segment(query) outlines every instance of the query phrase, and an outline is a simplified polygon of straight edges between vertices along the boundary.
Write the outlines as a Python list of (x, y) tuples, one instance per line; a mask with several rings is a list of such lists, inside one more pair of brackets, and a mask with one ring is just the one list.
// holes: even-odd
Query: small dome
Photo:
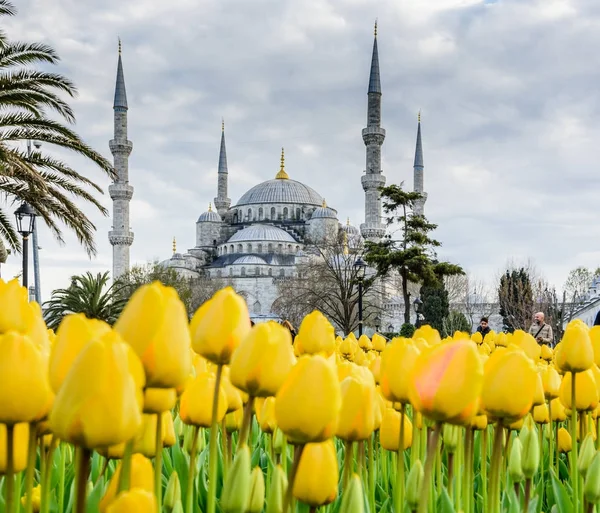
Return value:
[(296, 242), (294, 238), (287, 232), (274, 226), (268, 225), (253, 225), (236, 232), (227, 242), (268, 241)]
[(360, 230), (356, 227), (350, 224), (349, 219), (348, 219), (346, 223), (342, 228), (348, 235), (360, 235)]
[(235, 260), (232, 265), (263, 265), (267, 263), (261, 258), (257, 256), (251, 255), (246, 255)]
[(197, 222), (213, 222), (218, 223), (222, 222), (220, 215), (216, 212), (212, 210), (211, 204), (209, 204), (209, 209), (205, 212), (200, 215)]
[(312, 214), (311, 219), (333, 219), (337, 220), (336, 214), (333, 210), (326, 206), (324, 207), (320, 207), (314, 210)]

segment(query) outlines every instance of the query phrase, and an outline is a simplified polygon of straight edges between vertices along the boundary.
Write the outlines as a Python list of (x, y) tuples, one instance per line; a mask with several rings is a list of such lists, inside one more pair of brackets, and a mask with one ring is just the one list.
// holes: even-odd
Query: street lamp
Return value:
[(381, 320), (380, 316), (376, 316), (375, 319), (374, 318), (376, 332), (379, 332), (381, 324)]
[(27, 288), (28, 286), (28, 239), (34, 230), (36, 213), (33, 209), (27, 202), (23, 202), (15, 212), (17, 230), (21, 235), (23, 239), (23, 247), (22, 251), (23, 259), (23, 266), (22, 285)]
[(359, 329), (359, 338), (363, 333), (363, 308), (362, 304), (363, 286), (363, 282), (367, 265), (365, 261), (359, 256), (354, 265), (358, 282), (358, 291), (359, 295), (358, 299)]
[(415, 327), (418, 328), (420, 327), (420, 315), (422, 310), (423, 302), (419, 299), (421, 298), (416, 298), (414, 302), (413, 303), (414, 310), (416, 314), (416, 318)]

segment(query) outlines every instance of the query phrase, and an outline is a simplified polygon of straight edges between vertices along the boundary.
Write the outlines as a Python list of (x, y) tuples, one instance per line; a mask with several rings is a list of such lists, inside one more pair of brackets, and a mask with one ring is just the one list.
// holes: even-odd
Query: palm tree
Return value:
[[(46, 44), (9, 41), (4, 32), (0, 29), (0, 192), (11, 202), (27, 201), (52, 231), (59, 241), (63, 241), (59, 223), (74, 231), (79, 241), (90, 255), (95, 254), (96, 248), (93, 236), (96, 227), (76, 204), (74, 199), (93, 205), (105, 216), (109, 213), (94, 196), (94, 192), (103, 193), (100, 187), (59, 159), (43, 154), (38, 149), (23, 152), (22, 143), (27, 140), (35, 140), (72, 151), (87, 158), (100, 167), (109, 177), (114, 178), (114, 170), (110, 162), (90, 147), (67, 125), (75, 120), (73, 110), (59, 95), (76, 96), (76, 89), (73, 83), (63, 75), (32, 69), (37, 64), (58, 64), (59, 58), (54, 49)], [(7, 246), (15, 250), (20, 250), (19, 239), (12, 223), (12, 215), (0, 209), (0, 239), (5, 241)], [(0, 0), (0, 16), (12, 16), (17, 12), (9, 0)], [(50, 113), (57, 115), (63, 122), (49, 118)]]
[(89, 318), (100, 319), (112, 325), (121, 313), (127, 301), (125, 297), (120, 293), (120, 286), (113, 284), (106, 288), (109, 281), (109, 272), (98, 273), (94, 276), (90, 271), (82, 275), (71, 277), (71, 284), (69, 288), (53, 290), (51, 299), (43, 304), (44, 318), (48, 327), (56, 330), (64, 317), (71, 313), (83, 313)]

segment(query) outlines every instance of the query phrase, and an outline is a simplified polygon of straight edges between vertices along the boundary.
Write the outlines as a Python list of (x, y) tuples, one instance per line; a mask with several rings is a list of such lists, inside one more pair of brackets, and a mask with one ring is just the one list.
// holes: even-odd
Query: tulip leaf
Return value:
[(445, 487), (443, 487), (441, 495), (439, 501), (439, 511), (442, 513), (455, 513), (455, 509), (453, 504), (451, 500)]
[(569, 494), (562, 483), (557, 479), (555, 474), (552, 469), (550, 472), (555, 503), (558, 513), (573, 513), (573, 507), (572, 503), (569, 498)]
[(514, 489), (510, 489), (505, 495), (505, 497), (508, 503), (507, 513), (520, 513), (521, 509), (519, 500), (516, 494)]
[(88, 496), (87, 501), (86, 507), (87, 511), (98, 511), (99, 504), (104, 492), (104, 484), (100, 480), (96, 485)]

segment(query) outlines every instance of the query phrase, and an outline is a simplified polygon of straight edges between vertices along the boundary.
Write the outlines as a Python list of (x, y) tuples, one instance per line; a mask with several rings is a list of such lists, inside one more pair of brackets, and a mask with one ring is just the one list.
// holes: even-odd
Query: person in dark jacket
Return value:
[(599, 311), (596, 316), (594, 322), (594, 326), (600, 325), (600, 311)]
[(476, 331), (482, 334), (482, 339), (485, 339), (485, 336), (490, 333), (491, 329), (489, 326), (488, 318), (486, 317), (482, 317), (480, 321), (480, 325), (478, 327)]

